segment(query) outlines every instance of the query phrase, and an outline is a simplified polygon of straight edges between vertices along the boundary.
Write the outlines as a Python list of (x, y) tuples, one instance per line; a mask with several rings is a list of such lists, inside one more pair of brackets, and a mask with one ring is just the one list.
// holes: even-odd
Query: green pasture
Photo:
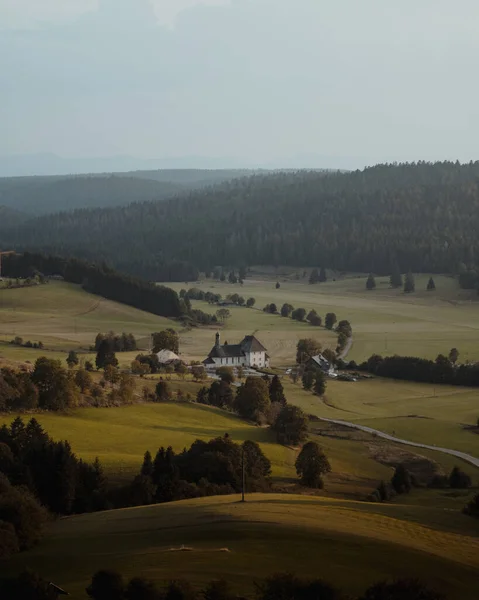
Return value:
[[(117, 569), (125, 578), (140, 574), (161, 583), (172, 578), (186, 578), (199, 587), (213, 579), (224, 578), (231, 582), (238, 593), (254, 595), (254, 581), (271, 574), (283, 571), (294, 572), (303, 577), (321, 577), (336, 584), (349, 594), (358, 594), (375, 581), (397, 577), (417, 577), (442, 591), (451, 600), (475, 600), (479, 591), (479, 539), (471, 534), (478, 533), (467, 517), (457, 514), (463, 533), (452, 532), (415, 522), (415, 511), (422, 513), (423, 509), (400, 504), (380, 505), (314, 497), (258, 494), (247, 496), (247, 503), (241, 504), (238, 496), (217, 497), (65, 518), (56, 522), (39, 546), (5, 563), (1, 568), (12, 574), (28, 566), (67, 590), (73, 597), (86, 600), (84, 590), (94, 572), (103, 568)], [(431, 519), (442, 517), (443, 509), (430, 507), (427, 512)]]
[[(255, 331), (260, 340), (264, 339), (275, 365), (282, 366), (294, 362), (294, 348), (298, 338), (308, 334), (321, 339), (326, 346), (334, 346), (335, 340), (330, 332), (303, 324), (293, 323), (278, 316), (263, 315), (261, 309), (268, 303), (275, 302), (279, 309), (285, 302), (309, 310), (314, 308), (322, 317), (328, 312), (334, 312), (339, 319), (348, 319), (353, 326), (354, 344), (348, 357), (360, 362), (374, 353), (411, 355), (434, 358), (440, 353), (448, 353), (453, 346), (459, 348), (461, 361), (479, 360), (479, 297), (472, 291), (460, 290), (455, 279), (445, 276), (433, 276), (438, 290), (431, 292), (425, 291), (429, 275), (416, 275), (416, 292), (407, 295), (401, 290), (390, 289), (388, 278), (376, 278), (377, 289), (371, 292), (365, 289), (366, 276), (349, 276), (339, 280), (309, 286), (307, 277), (297, 280), (290, 269), (276, 275), (253, 272), (242, 285), (206, 280), (192, 284), (167, 284), (178, 291), (182, 288), (196, 287), (226, 296), (235, 293), (256, 299), (255, 309), (231, 308), (232, 317), (225, 325), (223, 334), (235, 339), (245, 332)], [(202, 355), (205, 342), (202, 336), (194, 341), (185, 337), (186, 350), (196, 357)], [(195, 302), (194, 304), (211, 311), (215, 308)], [(276, 281), (280, 282), (280, 289), (275, 289)]]
[[(129, 478), (139, 471), (145, 451), (150, 450), (154, 455), (160, 446), (171, 446), (178, 452), (189, 446), (197, 439), (209, 439), (229, 433), (233, 440), (240, 443), (245, 440), (258, 441), (273, 465), (274, 475), (278, 477), (289, 477), (294, 475), (295, 451), (276, 444), (273, 434), (267, 429), (253, 426), (235, 416), (213, 408), (185, 403), (162, 403), (158, 404), (143, 404), (106, 409), (90, 408), (74, 409), (69, 415), (39, 413), (34, 416), (54, 439), (65, 439), (70, 442), (74, 451), (82, 458), (92, 461), (97, 456), (113, 479)], [(0, 424), (11, 422), (15, 415), (0, 415)], [(23, 417), (28, 420), (29, 415)]]
[[(298, 405), (310, 414), (363, 424), (407, 440), (454, 449), (479, 457), (479, 434), (476, 426), (479, 415), (479, 391), (475, 389), (449, 386), (439, 386), (378, 378), (358, 381), (354, 383), (328, 380), (325, 398), (321, 399), (302, 389), (299, 383), (294, 384), (284, 376), (283, 382), (288, 400)], [(441, 461), (448, 460), (445, 456)]]
[[(53, 281), (45, 285), (16, 289), (0, 289), (0, 340), (7, 342), (17, 336), (22, 337), (24, 341), (42, 341), (47, 349), (67, 353), (70, 349), (81, 350), (88, 350), (93, 343), (97, 333), (111, 331), (133, 333), (137, 338), (146, 343), (148, 334), (172, 326), (172, 321), (137, 309), (90, 294), (77, 285)], [(8, 358), (10, 354), (23, 360), (38, 355), (38, 351), (22, 348), (18, 349), (0, 345), (0, 354)]]

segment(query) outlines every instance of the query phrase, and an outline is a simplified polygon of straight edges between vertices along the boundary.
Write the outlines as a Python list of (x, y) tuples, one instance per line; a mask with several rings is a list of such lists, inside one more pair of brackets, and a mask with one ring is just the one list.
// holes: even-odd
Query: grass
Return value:
[[(53, 281), (45, 285), (19, 289), (0, 289), (0, 340), (9, 341), (17, 335), (25, 340), (42, 341), (47, 349), (59, 352), (66, 352), (71, 349), (88, 349), (93, 343), (97, 333), (112, 330), (118, 333), (125, 331), (133, 334), (138, 338), (144, 338), (153, 332), (172, 326), (172, 321), (131, 307), (90, 294), (77, 285)], [(21, 360), (40, 355), (46, 351), (10, 347), (3, 345), (0, 351), (7, 359), (12, 352)]]
[(479, 436), (474, 429), (479, 413), (479, 407), (477, 403), (478, 393), (475, 389), (447, 386), (439, 386), (377, 378), (353, 383), (328, 380), (326, 396), (323, 401), (284, 378), (287, 397), (306, 411), (317, 416), (357, 422), (408, 440), (454, 449), (479, 457)]
[[(460, 360), (479, 360), (477, 338), (479, 327), (479, 297), (473, 292), (459, 289), (456, 281), (450, 277), (434, 275), (437, 290), (433, 292), (425, 291), (429, 275), (416, 275), (416, 293), (410, 294), (389, 288), (388, 278), (376, 278), (377, 289), (369, 293), (365, 288), (366, 276), (353, 276), (316, 285), (309, 285), (306, 278), (295, 279), (290, 268), (277, 273), (254, 271), (242, 286), (206, 280), (192, 286), (226, 295), (236, 292), (247, 298), (251, 296), (256, 298), (256, 308), (262, 309), (265, 304), (275, 302), (279, 308), (285, 302), (309, 310), (314, 308), (323, 317), (328, 312), (335, 312), (339, 319), (348, 319), (353, 326), (354, 342), (349, 357), (357, 361), (364, 360), (373, 353), (388, 354), (415, 355), (433, 359), (440, 353), (448, 353), (453, 346), (460, 350)], [(232, 318), (227, 322), (224, 333), (233, 340), (255, 329), (259, 338), (265, 342), (276, 366), (290, 365), (294, 360), (294, 348), (298, 337), (309, 335), (317, 336), (327, 346), (335, 345), (335, 339), (324, 329), (318, 330), (306, 324), (298, 324), (277, 316), (263, 315), (261, 311), (238, 308), (232, 310)], [(200, 335), (194, 339), (185, 339), (186, 350), (195, 358), (202, 357), (211, 344)], [(190, 286), (183, 284), (168, 284), (176, 290)], [(276, 280), (280, 282), (280, 289), (275, 289)]]
[[(88, 408), (74, 409), (70, 415), (54, 414), (39, 414), (34, 416), (54, 439), (67, 439), (80, 457), (92, 461), (98, 456), (108, 473), (115, 479), (130, 478), (139, 471), (145, 451), (149, 450), (154, 454), (160, 446), (172, 446), (176, 452), (190, 446), (196, 439), (208, 439), (229, 433), (233, 440), (240, 443), (247, 439), (257, 441), (273, 464), (274, 475), (278, 477), (288, 477), (293, 475), (294, 451), (276, 444), (273, 435), (269, 430), (251, 425), (235, 416), (213, 408), (185, 403), (163, 403), (159, 404), (145, 404), (107, 409)], [(0, 419), (0, 424), (12, 422), (14, 415), (2, 415)]]
[[(187, 578), (199, 587), (211, 579), (226, 578), (239, 593), (252, 594), (255, 580), (276, 572), (291, 571), (305, 577), (321, 577), (338, 585), (348, 593), (357, 594), (379, 579), (404, 576), (419, 577), (448, 595), (449, 600), (474, 600), (478, 595), (479, 539), (466, 535), (472, 520), (458, 514), (464, 533), (453, 533), (414, 523), (414, 512), (424, 510), (405, 505), (379, 505), (291, 495), (258, 495), (248, 496), (245, 504), (238, 503), (238, 497), (216, 497), (155, 506), (113, 511), (62, 519), (54, 524), (48, 537), (36, 548), (9, 561), (3, 568), (12, 573), (28, 566), (66, 589), (76, 598), (85, 598), (84, 590), (92, 574), (100, 568), (115, 568), (126, 577), (141, 575), (161, 582), (173, 578)], [(183, 545), (192, 549), (188, 552), (173, 551)], [(429, 508), (429, 513), (442, 512), (442, 509)]]

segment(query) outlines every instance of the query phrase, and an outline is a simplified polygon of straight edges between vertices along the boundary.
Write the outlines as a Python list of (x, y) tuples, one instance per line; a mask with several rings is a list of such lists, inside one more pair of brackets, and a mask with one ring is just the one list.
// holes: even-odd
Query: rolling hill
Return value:
[[(21, 211), (31, 216), (35, 216), (84, 208), (104, 208), (125, 205), (138, 202), (159, 201), (200, 188), (212, 185), (251, 174), (252, 170), (229, 170), (169, 169), (162, 170), (136, 171), (68, 176), (40, 176), (0, 178), (0, 205)], [(9, 225), (16, 225), (20, 222), (12, 221)]]
[(168, 201), (136, 203), (126, 207), (76, 211), (72, 213), (45, 216), (30, 222), (7, 235), (6, 241), (20, 250), (32, 249), (58, 253), (69, 253), (92, 260), (103, 259), (120, 269), (155, 280), (155, 265), (164, 260), (182, 260), (206, 271), (219, 263), (228, 267), (246, 264), (324, 266), (340, 271), (390, 273), (395, 264), (403, 271), (428, 272), (456, 272), (458, 265), (473, 266), (479, 251), (477, 232), (479, 228), (479, 162), (462, 165), (455, 163), (420, 163), (405, 165), (383, 165), (352, 173), (287, 172), (236, 179), (215, 187), (198, 190)]
[(239, 593), (253, 595), (255, 580), (277, 572), (288, 571), (306, 577), (321, 577), (334, 583), (348, 593), (357, 594), (376, 581), (390, 577), (418, 577), (447, 594), (448, 600), (476, 600), (478, 591), (479, 540), (466, 534), (454, 533), (415, 521), (443, 510), (399, 505), (381, 505), (304, 496), (254, 494), (243, 505), (237, 496), (216, 497), (64, 518), (54, 524), (49, 535), (37, 548), (17, 556), (2, 567), (12, 573), (27, 566), (54, 581), (79, 599), (85, 598), (84, 590), (94, 572), (103, 568), (117, 569), (125, 577), (141, 575), (160, 582), (185, 577), (198, 587), (213, 579), (226, 578)]

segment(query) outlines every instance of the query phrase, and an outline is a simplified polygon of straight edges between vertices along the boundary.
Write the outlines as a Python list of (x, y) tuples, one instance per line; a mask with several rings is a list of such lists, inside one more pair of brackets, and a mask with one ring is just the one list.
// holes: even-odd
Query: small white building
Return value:
[(173, 352), (167, 349), (163, 349), (157, 353), (158, 360), (160, 364), (165, 365), (166, 365), (177, 362), (181, 362), (181, 360), (179, 356)]
[(236, 367), (239, 366), (264, 368), (269, 366), (269, 357), (266, 349), (253, 335), (245, 336), (241, 343), (236, 345), (220, 344), (220, 334), (216, 333), (216, 343), (203, 363), (208, 368), (224, 366)]

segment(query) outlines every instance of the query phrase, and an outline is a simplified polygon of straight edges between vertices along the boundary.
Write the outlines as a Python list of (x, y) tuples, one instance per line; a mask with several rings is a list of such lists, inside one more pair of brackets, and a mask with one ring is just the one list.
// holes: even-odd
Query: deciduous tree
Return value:
[(327, 313), (325, 319), (325, 325), (327, 329), (332, 329), (337, 321), (337, 318), (335, 313)]
[(297, 473), (300, 478), (303, 485), (314, 488), (322, 488), (324, 484), (322, 478), (323, 475), (331, 471), (331, 467), (327, 458), (322, 450), (316, 442), (310, 441), (304, 445), (295, 463)]

